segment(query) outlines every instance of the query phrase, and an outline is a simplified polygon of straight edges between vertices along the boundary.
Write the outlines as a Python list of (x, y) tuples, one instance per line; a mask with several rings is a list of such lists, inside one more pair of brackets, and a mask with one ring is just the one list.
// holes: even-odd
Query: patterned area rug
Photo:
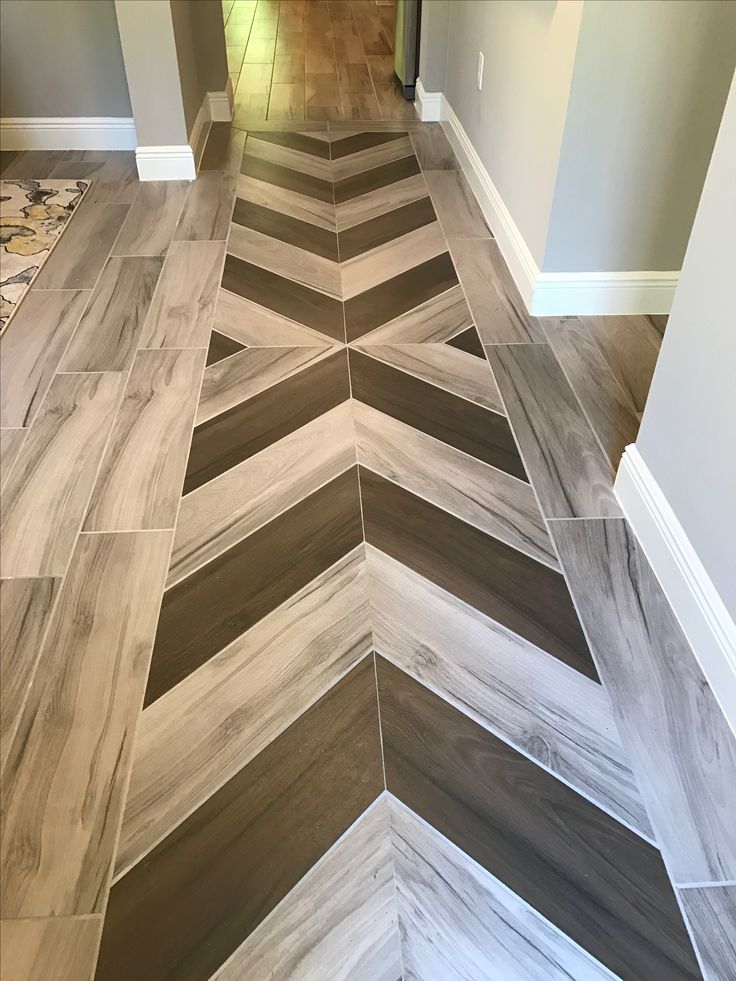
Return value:
[(53, 250), (70, 218), (89, 186), (89, 181), (63, 179), (43, 180), (0, 180), (0, 330), (5, 328), (32, 282)]

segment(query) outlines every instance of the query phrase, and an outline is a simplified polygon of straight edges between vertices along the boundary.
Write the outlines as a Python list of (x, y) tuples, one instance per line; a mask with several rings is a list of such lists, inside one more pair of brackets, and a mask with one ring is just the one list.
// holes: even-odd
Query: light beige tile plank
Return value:
[(18, 456), (28, 431), (27, 429), (19, 428), (9, 429), (0, 429), (0, 488), (4, 485), (12, 467)]
[(373, 613), (374, 642), (379, 652), (486, 728), (500, 736), (631, 827), (651, 838), (653, 833), (626, 754), (619, 737), (611, 705), (605, 689), (373, 547), (367, 546), (369, 588)]
[(419, 174), (336, 205), (338, 231), (342, 231), (355, 225), (371, 219), (428, 196), (428, 190), (423, 176)]
[(363, 336), (360, 342), (367, 347), (376, 344), (407, 344), (444, 342), (474, 324), (462, 289), (459, 285), (434, 297), (390, 322)]
[(405, 978), (417, 979), (527, 981), (613, 981), (613, 975), (490, 874), (396, 800), (390, 799), (390, 820)]
[(244, 65), (257, 64), (270, 64), (273, 62), (275, 45), (275, 31), (274, 36), (266, 38), (262, 37), (251, 37), (247, 46), (244, 59)]
[(544, 516), (549, 518), (618, 516), (621, 512), (613, 492), (613, 469), (594, 436), (586, 419), (550, 348), (540, 344), (489, 345), (486, 350), (527, 470), (539, 498)]
[(44, 919), (7, 920), (0, 922), (0, 973), (4, 981), (89, 981), (93, 975), (99, 936), (102, 924), (99, 917), (73, 918), (69, 917), (56, 917)]
[(138, 728), (132, 774), (118, 852), (116, 876), (126, 870), (221, 785), (265, 747), (367, 652), (371, 645), (368, 601), (366, 596), (363, 549), (359, 546), (144, 710)]
[(347, 300), (404, 272), (448, 250), (447, 245), (438, 222), (434, 222), (414, 230), (372, 250), (355, 257), (341, 264), (343, 298)]
[(134, 151), (118, 151), (88, 150), (79, 152), (77, 159), (61, 160), (52, 170), (48, 177), (55, 178), (90, 179), (92, 183), (85, 196), (85, 200), (97, 203), (133, 204), (139, 185)]
[(678, 896), (691, 926), (695, 944), (700, 954), (706, 981), (734, 981), (736, 977), (736, 884), (678, 890)]
[(181, 210), (190, 184), (184, 181), (149, 181), (141, 183), (137, 197), (131, 208), (112, 249), (112, 254), (120, 256), (161, 256), (165, 254), (173, 237)]
[(736, 812), (736, 742), (648, 562), (625, 520), (552, 522), (551, 531), (603, 681), (610, 693), (620, 732), (630, 756), (671, 877), (678, 883), (736, 880), (736, 838), (733, 833), (733, 816)]
[(411, 137), (420, 165), (424, 171), (454, 170), (459, 171), (460, 167), (440, 123), (435, 122), (422, 125), (413, 131)]
[(63, 290), (37, 291), (31, 290), (0, 339), (0, 424), (4, 427), (29, 427), (81, 317), (85, 306), (91, 294), (86, 291)]
[(245, 298), (220, 288), (215, 313), (214, 329), (250, 347), (293, 346), (321, 347), (327, 344), (334, 344), (334, 339), (289, 320)]
[(481, 340), (485, 344), (539, 342), (544, 341), (544, 334), (537, 319), (529, 315), (513, 280), (494, 240), (470, 240), (454, 239), (449, 242), (450, 252), (461, 283), (465, 291)]
[(190, 184), (174, 236), (174, 241), (223, 241), (227, 239), (234, 201), (235, 182), (233, 176), (223, 171), (209, 170), (203, 172)]
[(639, 420), (635, 407), (610, 370), (608, 365), (584, 324), (577, 317), (560, 320), (546, 317), (543, 323), (546, 336), (598, 439), (612, 466), (617, 467), (626, 446), (635, 441), (639, 426)]
[(332, 180), (331, 167), (330, 161), (311, 154), (262, 140), (249, 133), (245, 147), (245, 155), (294, 170), (326, 181)]
[(0, 689), (0, 752), (3, 764), (18, 722), (59, 587), (60, 580), (52, 578), (30, 579), (0, 579), (0, 675), (2, 682)]
[(228, 253), (266, 269), (290, 280), (320, 291), (336, 299), (341, 299), (341, 268), (339, 264), (331, 260), (286, 243), (233, 221), (228, 242)]
[(424, 177), (427, 183), (435, 210), (447, 238), (492, 238), (491, 234), (486, 224), (477, 201), (464, 175), (458, 170), (425, 171)]
[(525, 483), (362, 403), (353, 402), (359, 462), (376, 472), (480, 529), (555, 569), (559, 566), (531, 487)]
[[(318, 107), (322, 107), (325, 118), (342, 118), (342, 108), (340, 88), (337, 74), (333, 71), (328, 73), (306, 73), (305, 78), (305, 103), (308, 111)], [(319, 118), (311, 115), (310, 118)]]
[(256, 126), (261, 129), (266, 120), (268, 105), (268, 92), (251, 94), (248, 93), (237, 95), (233, 110), (233, 125), (248, 129)]
[(268, 104), (267, 118), (271, 120), (278, 119), (305, 119), (305, 94), (304, 83), (272, 83)]
[(406, 136), (336, 159), (332, 163), (334, 177), (335, 181), (341, 180), (414, 154), (410, 138)]
[(6, 917), (68, 915), (102, 911), (119, 821), (135, 722), (142, 700), (171, 540), (168, 531), (80, 536), (47, 636), (36, 677), (8, 758), (4, 783), (5, 817), (2, 841), (3, 868), (2, 907)]
[(130, 209), (128, 204), (96, 204), (88, 202), (85, 197), (72, 220), (33, 284), (32, 291), (60, 289), (92, 289), (96, 282)]
[(361, 120), (361, 128), (365, 121), (381, 121), (381, 111), (375, 93), (353, 93), (343, 92), (342, 96), (344, 117), (346, 121)]
[(497, 387), (486, 361), (445, 344), (422, 343), (418, 344), (377, 344), (365, 345), (358, 343), (351, 345), (368, 355), (454, 394), (502, 414), (504, 410)]
[(168, 588), (305, 497), (353, 465), (356, 460), (353, 424), (350, 405), (346, 403), (336, 407), (184, 497), (181, 504), (167, 582)]
[(417, 119), (412, 106), (413, 117), (399, 120), (384, 118), (380, 120), (361, 120), (357, 122), (353, 119), (330, 123), (330, 131), (341, 138), (345, 136), (347, 132), (390, 131), (410, 132), (415, 128), (426, 125)]
[(313, 224), (331, 231), (335, 231), (335, 210), (333, 205), (299, 193), (240, 174), (237, 179), (236, 195), (240, 198)]
[(54, 379), (4, 488), (0, 521), (0, 535), (3, 545), (0, 561), (0, 574), (5, 577), (59, 576), (64, 574), (92, 489), (121, 393), (124, 375), (116, 373), (59, 375)]
[(187, 460), (200, 382), (205, 362), (205, 350), (140, 350), (135, 358), (93, 493), (84, 525), (86, 531), (124, 531), (144, 529), (174, 529)]
[(225, 244), (218, 242), (173, 242), (166, 257), (153, 299), (139, 341), (139, 346), (145, 348), (207, 348), (210, 334), (225, 253)]
[(588, 317), (582, 318), (602, 352), (619, 383), (630, 398), (639, 413), (643, 412), (662, 340), (661, 334), (647, 316), (618, 316), (614, 317)]
[(354, 824), (330, 851), (325, 855), (244, 942), (214, 977), (213, 981), (239, 981), (244, 978), (268, 977), (272, 981), (320, 981), (325, 978), (369, 978), (373, 981), (394, 981), (402, 976), (401, 957), (393, 879), (393, 869), (386, 800), (381, 800)]
[(66, 372), (114, 371), (127, 371), (132, 361), (161, 271), (163, 260), (157, 257), (113, 257), (108, 262), (98, 282), (83, 316), (62, 361), (60, 370)]
[(323, 31), (319, 32), (306, 25), (305, 50), (305, 68), (307, 73), (314, 74), (336, 73), (336, 61), (329, 23)]
[(303, 51), (298, 53), (282, 54), (278, 52), (278, 39), (277, 42), (277, 52), (275, 56), (273, 70), (273, 82), (278, 83), (304, 83), (305, 72), (304, 65), (304, 55)]

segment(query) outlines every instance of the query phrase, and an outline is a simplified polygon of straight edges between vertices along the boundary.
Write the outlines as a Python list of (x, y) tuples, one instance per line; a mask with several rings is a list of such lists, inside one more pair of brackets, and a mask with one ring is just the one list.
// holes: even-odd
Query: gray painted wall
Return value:
[(736, 540), (736, 399), (736, 319), (734, 296), (734, 229), (736, 225), (736, 82), (734, 78), (694, 223), (665, 336), (636, 445), (679, 520), (731, 615), (736, 619), (736, 565), (734, 559)]
[(207, 88), (200, 82), (195, 46), (194, 33), (192, 21), (192, 4), (187, 0), (170, 0), (171, 14), (184, 110), (187, 134), (191, 134), (193, 126)]
[[(583, 5), (581, 0), (513, 0), (451, 0), (448, 36), (445, 93), (520, 230), (538, 266), (542, 264), (552, 201)], [(475, 87), (478, 51), (484, 52), (485, 68), (482, 93)]]
[(131, 109), (113, 0), (3, 0), (0, 4), (0, 114), (4, 117), (131, 117)]
[(423, 0), (421, 12), (420, 39), (419, 78), (427, 92), (440, 92), (444, 90), (447, 58), (447, 46), (450, 0)]
[(190, 134), (203, 100), (208, 91), (224, 91), (228, 78), (222, 7), (220, 0), (170, 0), (171, 12), (187, 129)]
[(639, 0), (587, 0), (584, 8), (542, 271), (680, 270), (681, 265), (736, 61), (736, 3), (731, 0), (659, 0), (650, 3)]

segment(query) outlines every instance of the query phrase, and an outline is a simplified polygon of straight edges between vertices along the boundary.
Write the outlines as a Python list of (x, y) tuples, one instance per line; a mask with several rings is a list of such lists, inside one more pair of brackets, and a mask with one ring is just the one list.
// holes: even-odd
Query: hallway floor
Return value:
[(94, 184), (2, 339), (2, 746), (3, 790), (2, 969), (7, 980), (297, 979), (514, 981), (732, 978), (736, 916), (736, 744), (612, 492), (614, 467), (638, 426), (664, 324), (663, 318), (530, 318), (439, 124), (350, 125), (338, 122), (248, 131), (215, 123), (195, 183), (137, 183), (130, 153), (18, 153), (2, 176), (87, 178)]
[(376, 5), (373, 0), (223, 0), (228, 61), (235, 98), (234, 121), (250, 126), (258, 120), (304, 119), (309, 120), (372, 120), (415, 119), (414, 104), (406, 100), (395, 77), (393, 51), (394, 5)]

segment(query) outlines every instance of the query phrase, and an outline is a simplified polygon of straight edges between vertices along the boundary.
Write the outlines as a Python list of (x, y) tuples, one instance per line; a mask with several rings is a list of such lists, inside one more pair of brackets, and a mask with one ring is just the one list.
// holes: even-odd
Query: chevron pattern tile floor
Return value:
[[(645, 690), (660, 648), (691, 656), (616, 512), (611, 466), (537, 321), (527, 316), (508, 276), (498, 276), (496, 247), (438, 126), (423, 130), (266, 130), (241, 134), (236, 154), (212, 132), (228, 162), (204, 188), (219, 215), (225, 186), (235, 201), (226, 242), (180, 241), (175, 232), (153, 298), (147, 293), (119, 356), (133, 363), (113, 437), (108, 445), (66, 578), (6, 579), (3, 593), (23, 670), (12, 697), (20, 703), (25, 654), (54, 608), (48, 650), (83, 652), (77, 672), (31, 698), (8, 755), (14, 802), (26, 800), (45, 749), (36, 720), (56, 718), (54, 706), (109, 704), (103, 726), (85, 728), (86, 750), (63, 805), (81, 816), (67, 842), (33, 844), (43, 831), (16, 802), (8, 810), (3, 935), (20, 966), (28, 944), (37, 952), (24, 977), (86, 979), (97, 952), (97, 981), (267, 981), (598, 981), (721, 980), (705, 963), (729, 964), (728, 943), (718, 942), (697, 959), (693, 944), (731, 910), (736, 860), (729, 842), (730, 790), (736, 755), (706, 694), (689, 774), (711, 773), (679, 781), (670, 742), (651, 735), (668, 728), (661, 704), (651, 695), (656, 731), (634, 710), (637, 697), (620, 679), (629, 672)], [(132, 501), (133, 454), (150, 461), (150, 487), (143, 502)], [(78, 682), (108, 648), (119, 657), (95, 685)], [(89, 422), (70, 415), (78, 441), (95, 438), (94, 391), (87, 396)], [(637, 644), (637, 676), (616, 621), (619, 610)], [(132, 612), (116, 601), (122, 582), (141, 581)], [(667, 661), (657, 677), (662, 690), (675, 691)], [(80, 760), (80, 741), (57, 750)], [(83, 775), (98, 774), (94, 800)], [(193, 426), (186, 468), (183, 442)]]

